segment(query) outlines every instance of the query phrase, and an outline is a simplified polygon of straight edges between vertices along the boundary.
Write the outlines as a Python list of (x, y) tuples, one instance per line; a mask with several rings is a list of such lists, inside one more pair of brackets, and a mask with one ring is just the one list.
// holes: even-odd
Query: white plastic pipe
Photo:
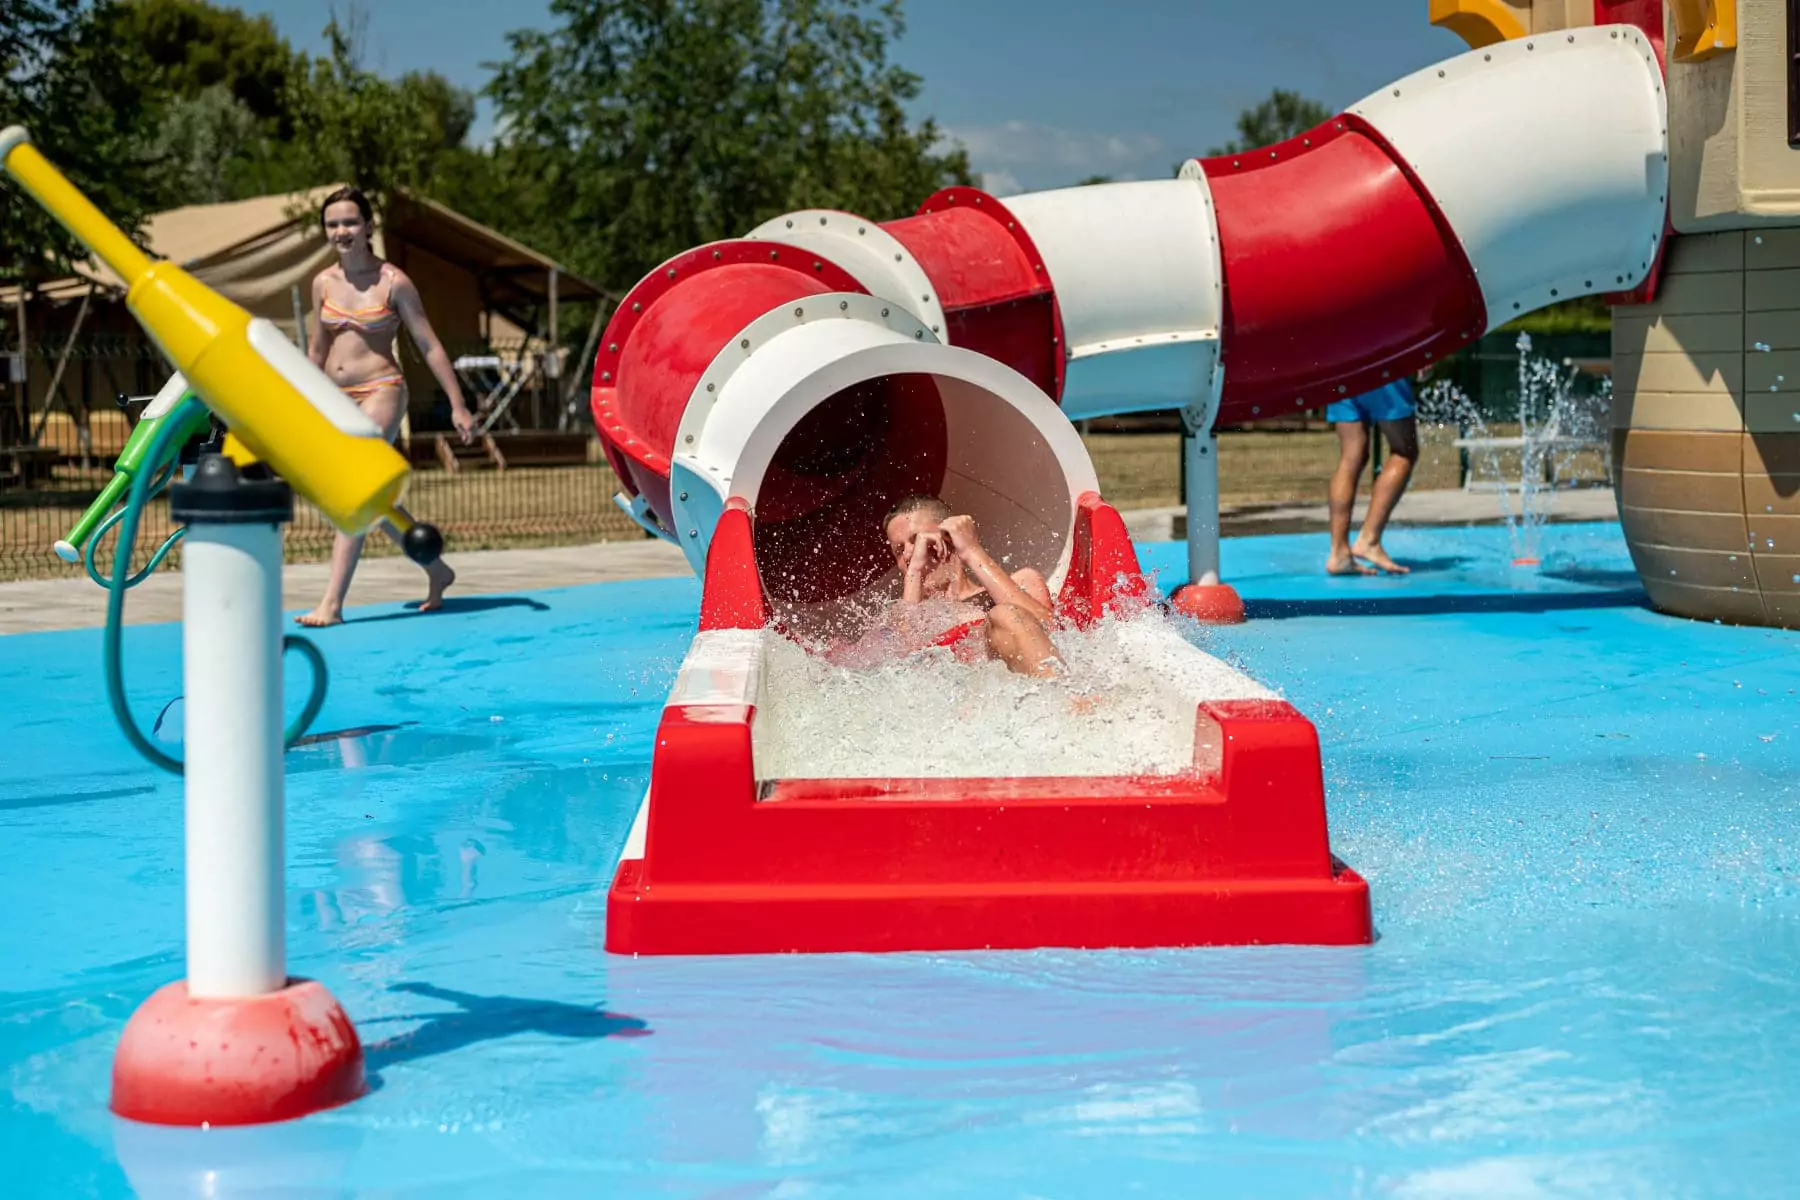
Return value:
[(1189, 583), (1202, 585), (1220, 584), (1220, 562), (1219, 483), (1217, 456), (1217, 436), (1209, 426), (1197, 431), (1190, 426), (1186, 428), (1183, 445), (1184, 475), (1186, 498)]
[(189, 524), (183, 551), (186, 837), (187, 983), (194, 997), (227, 998), (264, 994), (286, 986), (283, 868), (284, 864), (280, 607), (281, 533), (275, 524)]

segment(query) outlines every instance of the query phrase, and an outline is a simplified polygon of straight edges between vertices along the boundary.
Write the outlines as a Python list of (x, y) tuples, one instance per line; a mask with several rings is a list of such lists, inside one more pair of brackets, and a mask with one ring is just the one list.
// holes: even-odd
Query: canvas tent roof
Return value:
[[(158, 257), (174, 261), (203, 282), (257, 315), (292, 318), (292, 288), (300, 286), (303, 298), (313, 276), (335, 258), (317, 222), (318, 204), (336, 185), (328, 185), (307, 192), (177, 208), (152, 215), (145, 222), (140, 240)], [(550, 271), (557, 271), (556, 293), (561, 301), (591, 300), (607, 295), (599, 286), (568, 272), (551, 259), (428, 198), (398, 192), (378, 227), (377, 251), (385, 253), (388, 239), (421, 250), (480, 277), (485, 297), (498, 311), (541, 303), (548, 296)], [(51, 300), (73, 299), (93, 285), (110, 292), (122, 291), (122, 282), (104, 264), (91, 260), (78, 266), (76, 276), (42, 285), (38, 291)], [(13, 289), (8, 288), (0, 302), (9, 302)]]

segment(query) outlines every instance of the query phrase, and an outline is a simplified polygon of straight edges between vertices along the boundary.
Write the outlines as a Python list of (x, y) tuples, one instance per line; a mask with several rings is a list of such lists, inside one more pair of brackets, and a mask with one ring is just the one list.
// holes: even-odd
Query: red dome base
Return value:
[(1226, 584), (1187, 584), (1178, 589), (1170, 601), (1174, 610), (1194, 620), (1209, 624), (1238, 624), (1246, 621), (1245, 605), (1235, 589)]
[(354, 1100), (366, 1091), (363, 1051), (355, 1030), (341, 1005), (319, 982), (291, 979), (288, 987), (266, 995), (226, 999), (192, 999), (185, 980), (164, 986), (147, 999), (128, 1022), (114, 1057), (111, 1110), (119, 1116), (152, 1124), (184, 1126), (261, 1124), (297, 1118)]

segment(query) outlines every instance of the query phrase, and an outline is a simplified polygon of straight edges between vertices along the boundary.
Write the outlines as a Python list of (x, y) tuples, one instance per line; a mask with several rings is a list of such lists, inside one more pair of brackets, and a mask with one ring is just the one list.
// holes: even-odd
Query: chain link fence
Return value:
[[(635, 540), (647, 535), (613, 503), (620, 484), (600, 454), (585, 406), (545, 389), (512, 405), (520, 428), (497, 430), (468, 448), (432, 425), (448, 426), (447, 405), (415, 407), (402, 448), (415, 466), (405, 503), (409, 510), (443, 530), (449, 551)], [(160, 386), (168, 370), (153, 348), (139, 338), (85, 338), (79, 354), (62, 355), (58, 346), (39, 347), (29, 369), (34, 379), (47, 380), (63, 358), (63, 394), (87, 400), (23, 408), (16, 388), (0, 393), (0, 411), (7, 414), (0, 440), (0, 580), (79, 576), (83, 567), (62, 562), (52, 550), (110, 479), (112, 464), (129, 434), (134, 417), (110, 401), (113, 394), (146, 395)], [(1322, 502), (1338, 453), (1334, 431), (1317, 417), (1287, 425), (1222, 431), (1219, 444), (1221, 500), (1227, 510)], [(1172, 415), (1096, 424), (1083, 433), (1107, 499), (1123, 509), (1173, 507), (1182, 503), (1180, 426)], [(1452, 369), (1496, 419), (1489, 432), (1505, 434), (1517, 359), (1510, 347), (1491, 337), (1471, 348)], [(1413, 489), (1461, 487), (1468, 470), (1467, 455), (1455, 448), (1456, 428), (1426, 424), (1421, 430), (1421, 455)], [(300, 499), (285, 541), (289, 562), (321, 561), (330, 555), (335, 531), (311, 506)], [(139, 570), (173, 530), (165, 498), (157, 498), (144, 512), (132, 569)], [(364, 553), (380, 557), (400, 552), (386, 537), (371, 536)], [(94, 556), (102, 571), (110, 567), (113, 537), (109, 534)], [(1585, 468), (1602, 481), (1608, 466), (1600, 456)], [(162, 562), (163, 570), (180, 568), (179, 547)], [(1570, 350), (1605, 349), (1584, 343)]]

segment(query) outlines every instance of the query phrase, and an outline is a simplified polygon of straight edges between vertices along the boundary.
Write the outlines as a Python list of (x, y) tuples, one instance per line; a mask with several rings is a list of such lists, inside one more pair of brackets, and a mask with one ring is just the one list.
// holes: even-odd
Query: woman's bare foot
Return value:
[(1328, 557), (1327, 570), (1330, 575), (1372, 575), (1377, 573), (1374, 568), (1364, 566), (1356, 560), (1348, 550), (1339, 551), (1335, 550)]
[(427, 598), (419, 604), (417, 611), (424, 612), (434, 611), (442, 607), (444, 593), (455, 581), (455, 572), (439, 559), (430, 564), (426, 569), (429, 587)]
[(312, 611), (296, 617), (295, 622), (303, 626), (316, 628), (334, 625), (342, 622), (341, 609), (326, 603), (322, 603)]
[(1382, 570), (1390, 574), (1407, 574), (1411, 570), (1394, 561), (1379, 544), (1365, 545), (1359, 540), (1352, 548), (1353, 555), (1359, 559), (1365, 559), (1373, 563)]

